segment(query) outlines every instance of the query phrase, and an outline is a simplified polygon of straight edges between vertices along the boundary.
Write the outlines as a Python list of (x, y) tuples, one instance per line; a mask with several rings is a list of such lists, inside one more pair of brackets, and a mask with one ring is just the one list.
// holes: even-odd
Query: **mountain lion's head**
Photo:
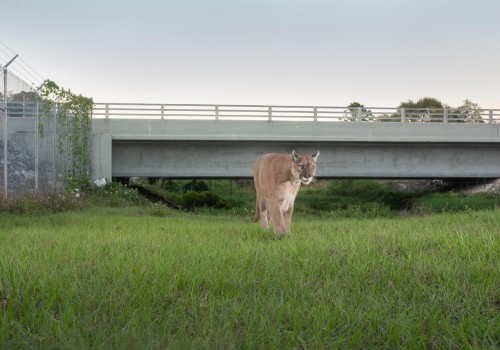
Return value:
[(319, 149), (315, 154), (311, 156), (307, 155), (297, 155), (294, 150), (292, 153), (292, 170), (291, 168), (292, 175), (296, 180), (300, 180), (304, 185), (310, 184), (314, 179), (316, 171), (316, 164), (319, 154)]

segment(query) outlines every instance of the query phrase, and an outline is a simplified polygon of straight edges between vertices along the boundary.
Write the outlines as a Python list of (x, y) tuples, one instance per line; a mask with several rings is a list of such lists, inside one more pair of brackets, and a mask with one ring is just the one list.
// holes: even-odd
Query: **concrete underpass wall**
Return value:
[(252, 176), (252, 166), (257, 157), (266, 152), (289, 153), (295, 150), (299, 153), (313, 154), (316, 149), (320, 150), (317, 176), (325, 178), (346, 177), (369, 178), (452, 178), (475, 177), (500, 177), (500, 144), (495, 146), (480, 144), (408, 144), (380, 143), (306, 142), (218, 142), (161, 141), (135, 142), (114, 141), (112, 148), (112, 173), (114, 177), (142, 176), (179, 178), (186, 177), (198, 177), (215, 178), (236, 177), (243, 178)]

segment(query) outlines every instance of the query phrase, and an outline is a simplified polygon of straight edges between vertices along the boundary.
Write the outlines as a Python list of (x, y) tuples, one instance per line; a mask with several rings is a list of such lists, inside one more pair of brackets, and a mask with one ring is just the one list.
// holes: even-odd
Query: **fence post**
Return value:
[(7, 198), (8, 196), (8, 181), (7, 158), (7, 148), (8, 144), (7, 139), (8, 135), (7, 130), (7, 90), (7, 70), (5, 66), (3, 69), (3, 80), (4, 84), (3, 101), (3, 141), (3, 168), (4, 190), (4, 197)]
[(93, 179), (92, 157), (93, 154), (92, 149), (93, 151), (93, 146), (92, 119), (92, 115), (91, 117), (90, 124), (90, 128), (88, 128), (88, 135), (87, 135), (89, 142), (87, 149), (87, 154), (88, 160), (87, 167), (88, 173), (90, 178)]
[(316, 123), (317, 119), (317, 107), (314, 107), (313, 114), (314, 112), (314, 120)]
[(164, 106), (162, 103), (161, 108), (161, 118), (163, 121), (164, 117)]
[(3, 102), (4, 100), (3, 108), (4, 108), (3, 112), (4, 117), (3, 122), (3, 152), (4, 168), (3, 166), (4, 174), (4, 197), (7, 198), (8, 196), (8, 155), (7, 148), (8, 144), (7, 140), (8, 134), (7, 130), (8, 124), (8, 115), (7, 111), (8, 107), (7, 96), (7, 82), (8, 66), (18, 57), (17, 53), (14, 58), (13, 58), (7, 63), (3, 67), (3, 79), (4, 83)]
[(448, 110), (446, 107), (444, 110), (444, 111), (443, 121), (446, 125), (448, 122), (449, 117)]
[(400, 110), (401, 114), (401, 123), (405, 123), (406, 119), (406, 117), (405, 108), (401, 108)]
[[(64, 168), (63, 173), (65, 177), (67, 176), (68, 172), (68, 168), (70, 160), (68, 155), (69, 153), (69, 144), (68, 140), (69, 136), (69, 133), (72, 133), (72, 123), (69, 122), (69, 118), (70, 118), (68, 109), (65, 112), (63, 129), (62, 132), (64, 136), (64, 141), (63, 158)], [(72, 139), (73, 137), (75, 135), (72, 135)]]
[(56, 191), (56, 151), (57, 143), (56, 145), (57, 138), (56, 140), (57, 120), (57, 104), (55, 104), (52, 111), (53, 117), (53, 132), (52, 139), (53, 143), (52, 148), (52, 172), (53, 190), (54, 194)]
[(272, 106), (269, 106), (268, 109), (268, 120), (271, 121), (272, 121)]
[(219, 118), (219, 106), (217, 105), (215, 105), (215, 120), (218, 120)]
[(35, 167), (34, 171), (35, 181), (35, 193), (38, 193), (39, 187), (39, 133), (38, 135), (39, 129), (39, 103), (37, 99), (35, 106), (36, 109), (35, 114), (35, 131), (34, 129), (35, 135)]
[(107, 102), (105, 105), (105, 118), (108, 119), (109, 119), (109, 105)]
[(493, 110), (489, 110), (489, 124), (493, 124)]
[(361, 107), (357, 107), (357, 114), (356, 119), (359, 123), (360, 122), (362, 121), (362, 109)]

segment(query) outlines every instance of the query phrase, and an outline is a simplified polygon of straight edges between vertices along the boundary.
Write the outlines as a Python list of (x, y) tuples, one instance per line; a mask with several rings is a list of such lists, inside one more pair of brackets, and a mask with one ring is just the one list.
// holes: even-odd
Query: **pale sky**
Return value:
[[(422, 97), (434, 97), (451, 106), (459, 106), (466, 98), (485, 108), (500, 108), (500, 0), (200, 0), (129, 1), (90, 0), (1, 0), (0, 41), (17, 54), (40, 75), (76, 92), (93, 98), (96, 102), (182, 103), (294, 105), (345, 106), (355, 101), (371, 107), (394, 107), (409, 99), (416, 100)], [(0, 52), (0, 63), (5, 64), (9, 51)]]

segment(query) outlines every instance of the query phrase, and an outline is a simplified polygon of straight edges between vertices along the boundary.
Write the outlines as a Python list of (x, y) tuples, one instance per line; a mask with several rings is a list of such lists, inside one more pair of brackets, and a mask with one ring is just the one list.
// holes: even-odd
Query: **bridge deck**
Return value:
[(397, 123), (270, 121), (177, 120), (93, 119), (94, 145), (94, 177), (148, 176), (177, 178), (188, 177), (251, 177), (253, 163), (260, 154), (268, 152), (288, 153), (295, 149), (298, 153), (312, 153), (318, 148), (321, 152), (318, 171), (318, 177), (400, 178), (500, 177), (500, 124), (430, 123)]

